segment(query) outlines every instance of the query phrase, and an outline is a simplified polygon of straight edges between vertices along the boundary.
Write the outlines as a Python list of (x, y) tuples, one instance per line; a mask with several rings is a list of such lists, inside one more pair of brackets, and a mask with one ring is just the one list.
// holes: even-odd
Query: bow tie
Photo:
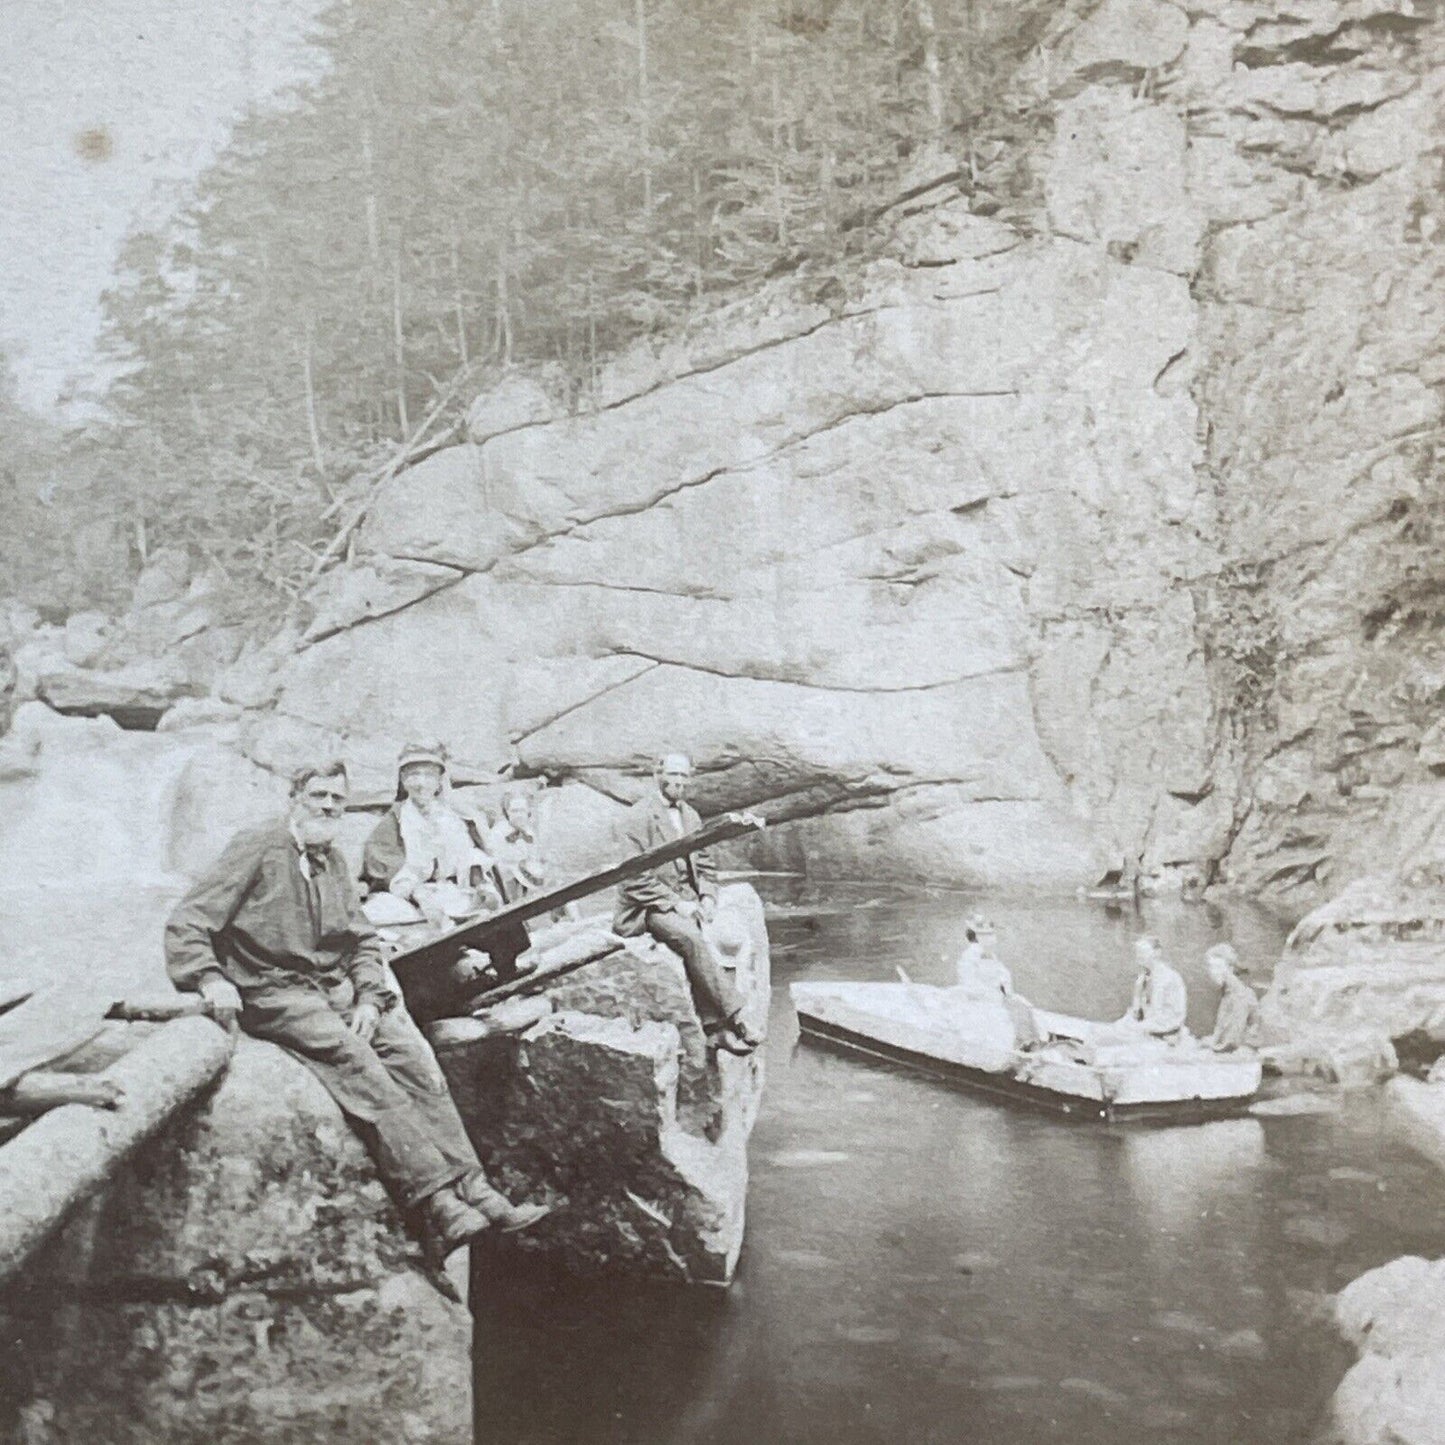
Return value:
[(324, 870), (329, 854), (329, 847), (322, 845), (313, 847), (307, 847), (303, 849), (304, 856), (309, 867), (313, 870)]

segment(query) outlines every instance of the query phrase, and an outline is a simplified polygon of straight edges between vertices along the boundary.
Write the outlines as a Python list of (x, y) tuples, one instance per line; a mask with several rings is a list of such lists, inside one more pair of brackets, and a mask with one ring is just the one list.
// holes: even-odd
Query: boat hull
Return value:
[[(1109, 1122), (1148, 1121), (1187, 1123), (1238, 1114), (1259, 1090), (1261, 1066), (1253, 1056), (1216, 1057), (1199, 1048), (1172, 1057), (1162, 1044), (1143, 1062), (1128, 1064), (1089, 1064), (1044, 1053), (1016, 1054), (1001, 1062), (991, 1040), (978, 1049), (966, 1031), (959, 1038), (942, 1041), (945, 1030), (916, 1022), (930, 995), (946, 996), (950, 992), (917, 985), (843, 985), (797, 984), (791, 989), (803, 1036), (833, 1049), (859, 1054), (925, 1073), (949, 1084), (1078, 1121)], [(1089, 1022), (1043, 1014), (1050, 1028), (1073, 1023), (1086, 1034)], [(848, 990), (886, 991), (873, 999), (846, 996)]]

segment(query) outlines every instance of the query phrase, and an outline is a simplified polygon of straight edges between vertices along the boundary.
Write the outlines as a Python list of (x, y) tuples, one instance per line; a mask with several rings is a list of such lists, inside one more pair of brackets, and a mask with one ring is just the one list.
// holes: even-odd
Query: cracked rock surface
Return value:
[[(731, 1280), (743, 1243), (748, 1179), (747, 1144), (761, 1099), (764, 1065), (761, 1056), (709, 1055), (677, 957), (648, 939), (632, 939), (623, 952), (569, 977), (547, 992), (554, 1011), (520, 1035), (498, 1036), (438, 1048), (438, 1055), (487, 1171), (514, 1198), (545, 1198), (559, 1206), (545, 1221), (497, 1248), (504, 1262), (509, 1248), (557, 1261), (576, 1271), (619, 1270), (682, 1282), (724, 1285)], [(735, 958), (734, 983), (746, 1018), (758, 1033), (765, 1027), (770, 993), (770, 960), (761, 899), (748, 885), (722, 888), (719, 911), (749, 943)]]
[[(910, 194), (880, 252), (825, 306), (798, 279), (781, 279), (681, 334), (638, 345), (602, 370), (591, 410), (566, 415), (537, 380), (515, 376), (471, 406), (467, 438), (395, 477), (373, 502), (347, 564), (320, 580), (297, 627), (229, 668), (215, 692), (239, 710), (242, 751), (274, 773), (317, 751), (344, 750), (368, 787), (386, 788), (398, 738), (438, 733), (479, 773), (512, 758), (625, 801), (648, 758), (663, 747), (688, 747), (701, 765), (706, 809), (816, 796), (807, 846), (832, 869), (969, 884), (1071, 886), (1138, 859), (1146, 871), (1240, 883), (1304, 911), (1357, 875), (1395, 866), (1445, 823), (1437, 712), (1445, 687), (1437, 453), (1442, 429), (1445, 22), (1439, 1), (1108, 0), (1067, 15), (1016, 79), (1033, 130), (1013, 205), (985, 217), (953, 183)], [(757, 845), (760, 864), (796, 856), (786, 828)]]

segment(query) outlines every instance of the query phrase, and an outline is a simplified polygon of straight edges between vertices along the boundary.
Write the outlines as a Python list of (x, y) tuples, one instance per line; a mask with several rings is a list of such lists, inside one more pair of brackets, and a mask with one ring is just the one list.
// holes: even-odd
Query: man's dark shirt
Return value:
[(197, 990), (206, 975), (222, 974), (243, 991), (313, 980), (324, 985), (351, 979), (359, 1000), (369, 1000), (385, 1012), (397, 1001), (386, 982), (377, 934), (362, 912), (345, 859), (335, 846), (304, 854), (286, 823), (277, 823), (239, 833), (208, 872), (190, 890), (171, 915), (165, 930), (166, 963), (173, 982), (182, 990)]

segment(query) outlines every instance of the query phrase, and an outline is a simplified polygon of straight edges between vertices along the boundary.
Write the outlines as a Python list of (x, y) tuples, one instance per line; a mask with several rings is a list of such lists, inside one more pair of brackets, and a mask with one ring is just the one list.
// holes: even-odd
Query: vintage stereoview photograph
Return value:
[(1445, 0), (0, 0), (0, 1445), (1445, 1445)]

